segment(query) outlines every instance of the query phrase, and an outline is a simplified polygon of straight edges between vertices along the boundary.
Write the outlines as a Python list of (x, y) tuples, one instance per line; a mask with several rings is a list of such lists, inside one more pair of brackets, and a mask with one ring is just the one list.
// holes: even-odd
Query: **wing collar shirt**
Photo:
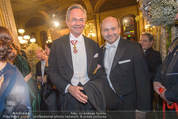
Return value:
[[(71, 80), (71, 84), (74, 86), (76, 86), (80, 83), (79, 82), (83, 85), (85, 85), (89, 80), (89, 78), (87, 72), (87, 61), (86, 50), (85, 46), (84, 37), (83, 38), (82, 34), (77, 38), (75, 38), (71, 33), (70, 36), (70, 41), (77, 40), (78, 40), (76, 44), (77, 53), (73, 53), (74, 49), (73, 50), (74, 45), (70, 42), (71, 50), (72, 59), (73, 67), (73, 76)], [(67, 85), (66, 90), (65, 88), (65, 92), (67, 92), (67, 90), (70, 85)]]
[(118, 46), (119, 40), (120, 42), (120, 36), (114, 43), (110, 44), (107, 42), (105, 48), (106, 48), (104, 58), (104, 65), (107, 75), (107, 77), (110, 87), (115, 91), (113, 87), (109, 77), (110, 75), (111, 68), (113, 63), (114, 55), (115, 57), (116, 50)]

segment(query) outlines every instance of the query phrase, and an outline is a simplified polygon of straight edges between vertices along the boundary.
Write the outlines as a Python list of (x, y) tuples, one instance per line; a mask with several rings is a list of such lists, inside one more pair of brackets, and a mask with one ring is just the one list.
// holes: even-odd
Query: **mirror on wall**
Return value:
[(123, 17), (122, 16), (121, 22), (122, 36), (129, 40), (137, 40), (136, 37), (135, 33), (136, 35), (136, 27), (135, 16), (133, 15), (127, 15)]

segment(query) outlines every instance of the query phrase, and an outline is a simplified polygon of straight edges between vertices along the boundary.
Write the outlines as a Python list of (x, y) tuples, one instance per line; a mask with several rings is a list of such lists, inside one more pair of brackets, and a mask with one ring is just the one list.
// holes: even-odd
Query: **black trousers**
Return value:
[[(60, 96), (61, 110), (64, 111), (80, 111), (84, 110), (82, 111), (89, 110), (94, 110), (90, 103), (88, 102), (85, 104), (84, 104), (80, 102), (69, 93), (67, 93), (64, 95), (61, 94)], [(82, 87), (84, 86), (80, 83), (77, 85)], [(85, 94), (84, 90), (83, 92), (82, 90), (81, 92)]]

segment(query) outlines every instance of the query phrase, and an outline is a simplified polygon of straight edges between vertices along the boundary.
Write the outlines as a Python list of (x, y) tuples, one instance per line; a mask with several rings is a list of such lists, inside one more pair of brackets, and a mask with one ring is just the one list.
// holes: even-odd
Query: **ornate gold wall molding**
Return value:
[(19, 47), (20, 45), (18, 39), (17, 31), (15, 23), (14, 16), (13, 14), (10, 0), (0, 0), (0, 11), (1, 9), (0, 13), (1, 21), (2, 21), (1, 25), (4, 26), (10, 30), (14, 36), (15, 40), (15, 42)]
[(4, 20), (3, 17), (1, 7), (0, 10), (0, 19), (1, 17), (0, 21), (1, 19), (0, 24), (1, 26), (5, 26)]
[(69, 6), (76, 4), (74, 3), (67, 3), (63, 5), (58, 8), (54, 13), (55, 13), (59, 12), (59, 14), (61, 10), (62, 11), (68, 9), (68, 7), (71, 7)]
[(88, 0), (82, 0), (84, 3), (86, 7), (88, 14), (93, 14), (93, 9), (91, 5), (91, 2)]
[(98, 0), (97, 4), (95, 5), (94, 12), (97, 13), (99, 12), (100, 8), (106, 0)]
[(1, 6), (1, 7), (3, 18), (5, 23), (5, 27), (6, 27), (12, 31), (11, 28), (12, 30), (10, 23), (9, 16), (8, 15), (7, 6), (5, 1), (8, 1), (6, 0), (0, 0), (1, 4), (0, 2)]
[(162, 59), (164, 60), (167, 54), (166, 43), (166, 28), (165, 27), (161, 27), (161, 37), (162, 35), (161, 40), (161, 49)]

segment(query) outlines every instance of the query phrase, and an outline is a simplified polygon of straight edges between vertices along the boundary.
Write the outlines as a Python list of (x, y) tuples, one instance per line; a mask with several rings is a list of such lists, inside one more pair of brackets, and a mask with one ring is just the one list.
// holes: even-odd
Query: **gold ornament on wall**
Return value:
[(88, 38), (92, 38), (91, 39), (96, 41), (96, 29), (94, 23), (90, 22), (91, 23), (86, 23), (84, 30), (85, 37), (86, 35)]

